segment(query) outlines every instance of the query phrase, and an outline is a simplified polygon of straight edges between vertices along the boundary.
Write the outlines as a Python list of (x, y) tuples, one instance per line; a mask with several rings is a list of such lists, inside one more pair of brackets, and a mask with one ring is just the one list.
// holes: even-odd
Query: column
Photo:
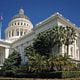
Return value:
[(76, 39), (74, 42), (74, 51), (75, 49), (74, 54), (74, 58), (75, 60), (77, 56), (76, 55)]
[(5, 48), (3, 48), (3, 60), (2, 60), (4, 64), (5, 56)]
[(16, 27), (14, 30), (14, 36), (16, 36)]
[(19, 52), (21, 56), (21, 60), (22, 58), (21, 64), (25, 64), (25, 57), (23, 44), (19, 46)]
[(24, 34), (24, 28), (23, 30), (23, 36)]
[(20, 35), (20, 27), (19, 29), (19, 37)]
[(11, 31), (11, 34), (10, 34), (12, 38), (12, 29)]
[(9, 54), (9, 48), (5, 48), (5, 58), (8, 58)]
[(9, 37), (9, 30), (8, 32), (8, 39)]

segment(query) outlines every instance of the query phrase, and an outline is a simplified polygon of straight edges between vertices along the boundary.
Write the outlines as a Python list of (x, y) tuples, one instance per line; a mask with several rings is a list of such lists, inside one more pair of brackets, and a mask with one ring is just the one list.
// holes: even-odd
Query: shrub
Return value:
[(80, 77), (80, 71), (63, 71), (62, 74), (62, 78), (76, 78)]

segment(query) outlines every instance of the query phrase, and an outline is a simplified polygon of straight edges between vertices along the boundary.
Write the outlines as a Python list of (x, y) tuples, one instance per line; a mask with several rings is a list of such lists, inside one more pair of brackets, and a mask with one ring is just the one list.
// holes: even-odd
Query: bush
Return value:
[[(24, 77), (25, 78), (76, 78), (80, 77), (80, 71), (53, 71), (55, 72), (51, 72), (41, 73), (30, 73), (22, 72), (18, 72), (15, 74), (9, 73), (11, 72), (7, 73), (8, 78), (9, 77), (13, 77), (22, 78)], [(8, 76), (11, 75), (12, 74), (12, 76)]]
[(62, 74), (62, 78), (76, 78), (80, 77), (80, 71), (63, 71)]

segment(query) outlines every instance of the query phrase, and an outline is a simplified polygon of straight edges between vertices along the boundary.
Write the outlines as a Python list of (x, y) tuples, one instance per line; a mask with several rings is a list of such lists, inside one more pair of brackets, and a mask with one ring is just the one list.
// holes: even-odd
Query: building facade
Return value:
[[(56, 25), (61, 26), (69, 26), (75, 28), (76, 31), (78, 36), (77, 38), (71, 46), (70, 44), (69, 51), (69, 55), (71, 55), (71, 58), (78, 61), (80, 60), (80, 44), (79, 46), (80, 41), (79, 37), (80, 35), (80, 31), (78, 27), (74, 24), (69, 21), (69, 20), (65, 18), (60, 14), (58, 13), (59, 12), (55, 13), (46, 19), (41, 22), (37, 24), (33, 27), (33, 25), (28, 17), (24, 14), (24, 10), (22, 9), (20, 9), (17, 15), (13, 16), (12, 20), (10, 21), (6, 30), (5, 31), (5, 40), (2, 40), (1, 38), (0, 43), (0, 65), (2, 66), (3, 63), (6, 57), (7, 59), (9, 55), (9, 53), (10, 55), (13, 50), (14, 49), (15, 49), (21, 54), (22, 62), (23, 63), (25, 63), (26, 59), (24, 51), (25, 47), (27, 47), (33, 43), (33, 40), (36, 36), (38, 34), (50, 28), (51, 28)], [(61, 52), (63, 56), (66, 51), (66, 47), (63, 45), (62, 44), (61, 51)]]

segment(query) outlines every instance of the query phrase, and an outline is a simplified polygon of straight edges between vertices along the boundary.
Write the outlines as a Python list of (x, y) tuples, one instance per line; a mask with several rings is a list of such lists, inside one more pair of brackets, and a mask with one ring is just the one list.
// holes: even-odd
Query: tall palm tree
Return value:
[(55, 40), (54, 42), (56, 46), (57, 44), (58, 52), (59, 54), (60, 52), (60, 48), (64, 42), (65, 34), (64, 36), (65, 31), (64, 27), (60, 26), (55, 26), (54, 28), (53, 26), (54, 35), (51, 36), (54, 36)]
[(65, 40), (65, 44), (67, 47), (67, 56), (69, 53), (69, 45), (73, 43), (75, 42), (73, 41), (75, 41), (77, 36), (76, 33), (75, 29), (71, 27), (66, 26), (65, 29), (65, 38), (64, 42)]

